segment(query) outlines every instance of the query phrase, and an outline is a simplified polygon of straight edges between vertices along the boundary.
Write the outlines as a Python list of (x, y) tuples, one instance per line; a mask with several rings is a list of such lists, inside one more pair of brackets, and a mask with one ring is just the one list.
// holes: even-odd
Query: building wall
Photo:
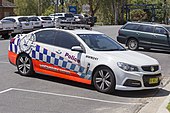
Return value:
[[(14, 11), (12, 10), (15, 8), (7, 7), (2, 7), (2, 1), (4, 0), (0, 0), (0, 19), (5, 18), (3, 17), (14, 15)], [(13, 2), (13, 0), (10, 0), (10, 2)]]
[(0, 19), (5, 18), (3, 17), (14, 15), (13, 8), (6, 8), (0, 7)]

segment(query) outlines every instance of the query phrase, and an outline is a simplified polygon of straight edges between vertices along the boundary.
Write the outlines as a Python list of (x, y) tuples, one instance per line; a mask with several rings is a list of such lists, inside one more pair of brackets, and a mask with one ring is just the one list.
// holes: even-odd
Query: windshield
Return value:
[(120, 51), (125, 50), (125, 48), (116, 42), (111, 38), (103, 34), (78, 34), (78, 35), (88, 46), (90, 48), (96, 51)]

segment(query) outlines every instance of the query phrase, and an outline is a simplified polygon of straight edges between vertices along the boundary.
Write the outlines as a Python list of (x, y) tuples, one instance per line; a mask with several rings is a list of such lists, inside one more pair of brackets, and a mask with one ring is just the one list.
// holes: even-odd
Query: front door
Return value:
[(146, 45), (151, 46), (153, 38), (154, 38), (153, 34), (154, 28), (153, 26), (145, 25), (140, 25), (140, 28), (139, 26), (137, 34), (139, 41), (139, 43), (142, 44)]

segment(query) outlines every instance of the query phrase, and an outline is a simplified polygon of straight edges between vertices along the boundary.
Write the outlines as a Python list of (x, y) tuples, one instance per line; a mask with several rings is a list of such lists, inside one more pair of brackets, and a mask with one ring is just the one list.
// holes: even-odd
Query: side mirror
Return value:
[(168, 32), (164, 32), (164, 35), (169, 36), (169, 33)]
[(84, 52), (84, 50), (79, 46), (74, 46), (70, 49), (73, 51)]

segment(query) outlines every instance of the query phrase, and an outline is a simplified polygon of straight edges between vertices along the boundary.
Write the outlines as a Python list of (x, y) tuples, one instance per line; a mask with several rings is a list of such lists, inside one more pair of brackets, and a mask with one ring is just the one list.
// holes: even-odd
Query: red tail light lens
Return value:
[(10, 43), (14, 43), (15, 39), (16, 38), (11, 38), (10, 41)]
[(119, 29), (118, 34), (120, 34), (120, 30)]

